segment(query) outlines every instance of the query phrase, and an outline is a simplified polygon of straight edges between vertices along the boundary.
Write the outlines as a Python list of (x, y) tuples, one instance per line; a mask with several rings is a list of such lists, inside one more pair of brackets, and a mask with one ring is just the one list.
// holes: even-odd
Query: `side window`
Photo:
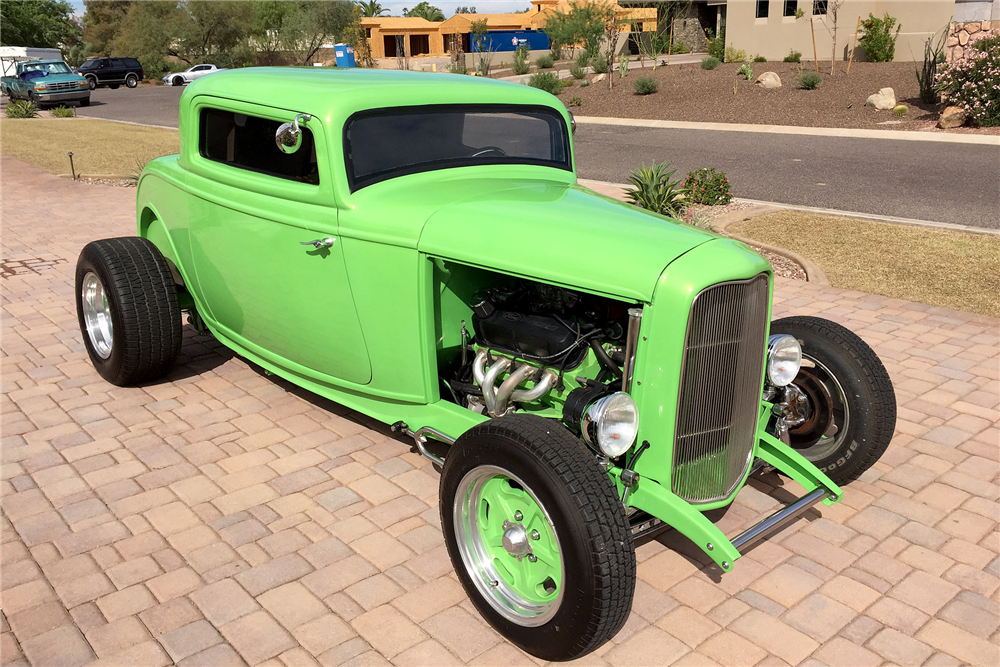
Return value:
[(254, 116), (215, 109), (202, 109), (200, 123), (200, 154), (207, 159), (273, 176), (311, 184), (320, 184), (314, 140), (310, 131), (302, 127), (302, 144), (297, 152), (289, 154), (284, 153), (277, 148), (275, 137), (280, 122)]
[(126, 66), (122, 59), (110, 59), (110, 65), (115, 69), (122, 69)]

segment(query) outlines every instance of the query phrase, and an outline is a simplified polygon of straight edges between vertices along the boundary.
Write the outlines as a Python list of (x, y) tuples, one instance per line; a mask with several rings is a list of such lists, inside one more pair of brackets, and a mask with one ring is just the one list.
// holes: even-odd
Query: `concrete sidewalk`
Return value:
[[(134, 190), (72, 183), (5, 157), (2, 161), (2, 464), (2, 604), (0, 652), (4, 666), (144, 665), (538, 665), (493, 632), (474, 611), (453, 573), (438, 526), (438, 474), (383, 426), (268, 376), (216, 343), (187, 329), (179, 365), (166, 380), (135, 388), (113, 388), (94, 372), (81, 342), (73, 300), (73, 272), (79, 250), (91, 239), (135, 233)], [(807, 314), (826, 316), (856, 331), (876, 348), (894, 380), (899, 406), (898, 432), (882, 461), (846, 490), (843, 504), (819, 508), (742, 559), (719, 581), (696, 551), (674, 534), (638, 548), (639, 578), (632, 615), (618, 637), (581, 662), (594, 665), (995, 665), (1000, 664), (998, 523), (1000, 320), (792, 280), (776, 282), (774, 315)], [(720, 527), (733, 535), (796, 491), (770, 475), (744, 490)]]

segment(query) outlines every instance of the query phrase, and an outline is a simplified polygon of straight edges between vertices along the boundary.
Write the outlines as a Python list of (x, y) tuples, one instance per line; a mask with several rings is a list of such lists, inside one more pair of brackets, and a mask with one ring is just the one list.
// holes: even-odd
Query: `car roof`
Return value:
[(214, 76), (197, 79), (184, 92), (181, 102), (181, 116), (198, 95), (210, 95), (306, 113), (339, 122), (358, 111), (402, 106), (464, 104), (507, 104), (547, 106), (565, 114), (563, 103), (548, 93), (525, 85), (463, 75), (360, 68), (252, 67), (221, 71)]

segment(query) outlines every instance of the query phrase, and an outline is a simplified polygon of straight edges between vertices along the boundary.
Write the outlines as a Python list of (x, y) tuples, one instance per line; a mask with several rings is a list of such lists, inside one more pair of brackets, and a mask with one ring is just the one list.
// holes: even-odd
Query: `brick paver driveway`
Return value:
[[(116, 388), (102, 381), (91, 367), (80, 339), (72, 293), (74, 260), (85, 241), (134, 233), (134, 191), (71, 183), (5, 158), (2, 165), (3, 232), (2, 663), (75, 666), (87, 663), (149, 665), (474, 664), (533, 664), (481, 621), (456, 581), (438, 529), (437, 473), (383, 427), (268, 376), (211, 341), (188, 332), (179, 366), (167, 380), (137, 388)], [(998, 320), (798, 282), (778, 281), (775, 313), (821, 313), (857, 331), (877, 348), (895, 382), (901, 412), (896, 436), (883, 461), (847, 489), (844, 503), (817, 511), (741, 559), (722, 580), (676, 535), (638, 548), (639, 577), (633, 614), (621, 634), (584, 662), (617, 665), (915, 665), (998, 664)], [(793, 492), (768, 476), (741, 494), (723, 529), (734, 533)]]

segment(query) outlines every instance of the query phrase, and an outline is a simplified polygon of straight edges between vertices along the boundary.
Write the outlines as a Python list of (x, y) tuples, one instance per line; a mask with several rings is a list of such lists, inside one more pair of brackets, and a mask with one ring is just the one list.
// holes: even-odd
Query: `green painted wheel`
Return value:
[(495, 466), (485, 465), (471, 469), (461, 480), (456, 495), (454, 516), (456, 541), (464, 563), (479, 592), (502, 617), (523, 626), (532, 627), (544, 624), (558, 611), (561, 602), (564, 566), (558, 537), (550, 517), (536, 496), (527, 485), (510, 471)]

